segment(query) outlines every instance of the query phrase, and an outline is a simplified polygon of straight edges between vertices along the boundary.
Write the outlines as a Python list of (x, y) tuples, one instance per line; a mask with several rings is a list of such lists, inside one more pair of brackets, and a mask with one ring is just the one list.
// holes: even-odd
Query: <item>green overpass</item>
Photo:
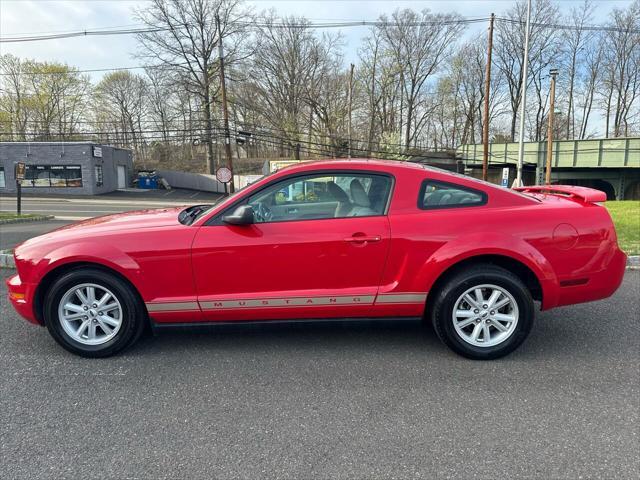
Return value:
[[(553, 147), (552, 170), (552, 183), (561, 183), (588, 186), (606, 191), (609, 199), (640, 199), (640, 136), (627, 138), (555, 141)], [(515, 176), (515, 169), (518, 157), (518, 143), (513, 143), (489, 144), (489, 180), (499, 184), (503, 167), (510, 167), (510, 182)], [(547, 147), (547, 142), (526, 142), (524, 146), (524, 171), (523, 176), (525, 184), (543, 184)], [(483, 144), (466, 144), (457, 148), (456, 153), (457, 157), (464, 162), (467, 169), (474, 177), (481, 172), (483, 153)]]

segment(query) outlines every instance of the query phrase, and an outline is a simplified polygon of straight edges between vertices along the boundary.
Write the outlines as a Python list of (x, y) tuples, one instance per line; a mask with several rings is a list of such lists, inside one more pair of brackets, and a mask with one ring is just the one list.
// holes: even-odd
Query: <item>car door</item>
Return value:
[[(347, 172), (326, 172), (289, 177), (275, 182), (239, 202), (253, 207), (255, 223), (247, 225), (230, 225), (220, 221), (199, 229), (192, 246), (192, 261), (198, 296), (205, 320), (230, 320), (357, 317), (370, 315), (380, 281), (390, 242), (390, 232), (387, 212), (393, 181), (389, 175)], [(377, 185), (376, 194), (379, 198), (381, 183), (384, 187), (385, 201), (372, 203), (369, 197), (372, 185)]]

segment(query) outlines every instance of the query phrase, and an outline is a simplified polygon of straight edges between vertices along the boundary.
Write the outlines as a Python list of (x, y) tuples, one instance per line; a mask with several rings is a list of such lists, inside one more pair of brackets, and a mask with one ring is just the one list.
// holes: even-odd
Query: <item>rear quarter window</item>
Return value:
[(422, 184), (419, 192), (418, 205), (419, 209), (431, 209), (454, 208), (466, 207), (483, 205), (487, 203), (488, 196), (485, 192), (453, 183), (431, 180), (425, 180)]

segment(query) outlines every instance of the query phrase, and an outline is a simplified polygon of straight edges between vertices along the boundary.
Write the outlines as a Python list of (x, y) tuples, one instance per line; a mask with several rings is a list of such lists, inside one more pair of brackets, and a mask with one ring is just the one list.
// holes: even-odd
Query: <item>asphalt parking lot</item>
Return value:
[(474, 362), (455, 356), (440, 344), (431, 331), (415, 326), (306, 327), (200, 334), (175, 333), (147, 338), (117, 358), (87, 361), (61, 350), (44, 330), (21, 321), (8, 305), (4, 284), (1, 291), (0, 331), (0, 478), (138, 478), (449, 478), (637, 478), (640, 470), (638, 417), (640, 408), (640, 271), (628, 271), (620, 291), (611, 299), (541, 313), (527, 342), (511, 356), (494, 362)]

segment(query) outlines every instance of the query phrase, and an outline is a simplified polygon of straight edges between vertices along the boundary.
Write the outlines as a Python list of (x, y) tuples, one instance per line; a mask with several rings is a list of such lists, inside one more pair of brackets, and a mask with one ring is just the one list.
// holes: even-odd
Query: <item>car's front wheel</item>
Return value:
[(524, 341), (531, 329), (534, 317), (534, 306), (530, 292), (519, 278), (507, 270), (489, 264), (475, 266), (451, 276), (439, 291), (435, 292), (436, 297), (433, 303), (432, 320), (436, 332), (442, 341), (454, 351), (466, 357), (474, 359), (492, 359), (501, 357), (513, 351)]
[(139, 299), (126, 282), (114, 274), (96, 268), (82, 268), (69, 271), (53, 282), (45, 297), (43, 313), (46, 327), (54, 339), (67, 350), (86, 357), (106, 357), (114, 354), (131, 344), (139, 337), (143, 329), (145, 315)]

